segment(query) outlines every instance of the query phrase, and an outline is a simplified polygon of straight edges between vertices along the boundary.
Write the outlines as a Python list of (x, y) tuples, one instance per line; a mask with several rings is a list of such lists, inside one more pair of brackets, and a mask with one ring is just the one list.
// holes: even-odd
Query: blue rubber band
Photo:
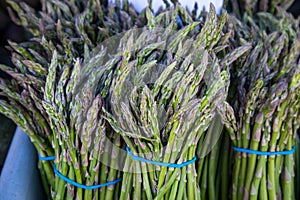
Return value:
[(183, 22), (180, 16), (178, 14), (176, 17), (177, 24), (178, 24), (180, 28), (183, 28), (184, 27)]
[(43, 157), (39, 154), (38, 155), (39, 160), (44, 161), (50, 161), (55, 160), (56, 157), (55, 156)]
[(241, 148), (235, 147), (233, 147), (234, 150), (238, 152), (241, 152), (250, 154), (254, 154), (264, 156), (282, 155), (287, 155), (294, 154), (296, 148), (295, 145), (292, 149), (292, 150), (283, 151), (275, 152), (265, 152), (253, 150)]
[(80, 184), (70, 179), (63, 175), (59, 172), (57, 171), (56, 167), (55, 163), (53, 169), (55, 174), (66, 182), (70, 184), (79, 188), (81, 188), (86, 190), (90, 190), (97, 189), (103, 187), (110, 186), (108, 185), (113, 185), (121, 181), (123, 179), (121, 178), (114, 181), (109, 182), (102, 184), (90, 186), (85, 186), (87, 185)]
[(188, 165), (193, 164), (196, 160), (198, 158), (194, 157), (193, 159), (186, 162), (184, 162), (180, 164), (166, 163), (154, 161), (148, 160), (144, 158), (143, 158), (133, 155), (128, 146), (127, 145), (126, 150), (127, 152), (132, 159), (143, 162), (150, 163), (150, 164), (162, 166), (167, 167), (177, 168), (181, 168)]

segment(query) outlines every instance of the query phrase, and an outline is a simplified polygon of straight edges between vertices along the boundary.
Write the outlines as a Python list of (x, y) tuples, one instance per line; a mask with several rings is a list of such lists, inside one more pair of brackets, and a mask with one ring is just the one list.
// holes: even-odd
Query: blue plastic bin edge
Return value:
[(29, 138), (21, 129), (17, 128), (12, 142), (4, 164), (0, 178), (0, 200), (41, 200), (45, 199), (44, 191), (41, 183), (40, 176), (37, 166), (37, 155), (36, 151), (34, 147), (31, 143)]

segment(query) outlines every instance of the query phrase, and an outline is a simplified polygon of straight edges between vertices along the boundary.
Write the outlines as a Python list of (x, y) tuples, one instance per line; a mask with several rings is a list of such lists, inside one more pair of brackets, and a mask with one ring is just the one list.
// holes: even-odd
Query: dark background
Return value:
[(295, 16), (299, 16), (300, 14), (300, 0), (295, 0), (293, 5), (291, 6), (290, 10), (294, 15)]
[[(10, 19), (7, 12), (5, 0), (0, 0), (0, 58), (0, 63), (2, 64), (11, 65), (10, 58), (10, 53), (5, 48), (8, 39), (16, 42), (20, 42), (26, 40), (26, 35), (24, 31), (21, 27), (15, 25)], [(4, 117), (5, 116), (0, 115), (0, 174), (3, 164), (4, 160), (14, 132), (15, 126), (13, 122)], [(300, 0), (296, 0), (292, 6), (291, 5), (290, 11), (297, 17), (300, 13)], [(22, 0), (27, 3), (36, 9), (40, 8), (39, 0)], [(0, 71), (0, 73), (0, 78), (2, 75)], [(19, 1), (21, 0), (14, 0)]]

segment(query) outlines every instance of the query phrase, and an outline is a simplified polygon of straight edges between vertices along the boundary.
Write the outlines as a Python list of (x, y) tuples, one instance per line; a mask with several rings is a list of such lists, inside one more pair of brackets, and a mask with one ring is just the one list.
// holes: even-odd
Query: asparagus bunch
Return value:
[[(49, 119), (54, 136), (52, 145), (55, 151), (56, 158), (55, 161), (56, 170), (64, 176), (74, 181), (79, 184), (90, 186), (104, 184), (111, 180), (116, 180), (120, 178), (120, 173), (101, 163), (100, 160), (106, 160), (108, 164), (114, 161), (108, 156), (112, 154), (110, 147), (107, 143), (110, 141), (116, 145), (120, 145), (120, 137), (109, 128), (102, 117), (102, 110), (105, 106), (104, 100), (99, 92), (98, 83), (106, 68), (104, 66), (106, 50), (102, 49), (96, 54), (82, 60), (78, 58), (71, 67), (58, 62), (57, 53), (54, 51), (46, 83), (43, 105), (49, 115)], [(71, 184), (68, 184), (57, 175), (55, 178), (55, 187), (52, 188), (52, 199), (113, 199), (114, 195), (116, 200), (117, 198), (119, 185), (113, 185), (106, 189), (105, 187), (93, 190), (84, 190)]]
[[(299, 49), (299, 22), (286, 12), (282, 8), (278, 7), (276, 16), (269, 13), (259, 13), (252, 16), (244, 16), (242, 22), (233, 17), (231, 19), (231, 27), (236, 31), (234, 40), (238, 45), (250, 40), (253, 41), (253, 49), (250, 54), (240, 59), (233, 65), (231, 70), (232, 78), (229, 98), (232, 108), (227, 108), (227, 116), (231, 116), (229, 122), (227, 128), (228, 133), (234, 146), (254, 150), (274, 152), (287, 150), (291, 150), (295, 144), (296, 134), (299, 127)], [(295, 199), (294, 176), (294, 155), (278, 156), (258, 156), (254, 154), (249, 154), (238, 152), (235, 153), (232, 194), (232, 199)]]
[[(98, 43), (111, 36), (117, 33), (130, 28), (135, 24), (139, 24), (138, 15), (130, 4), (124, 1), (124, 6), (120, 8), (110, 5), (105, 1), (94, 0), (88, 1), (41, 1), (42, 5), (42, 11), (37, 12), (24, 3), (17, 3), (13, 1), (7, 1), (11, 6), (9, 12), (14, 22), (22, 26), (29, 32), (31, 39), (25, 42), (19, 44), (9, 41), (9, 48), (12, 52), (12, 60), (14, 67), (0, 65), (0, 70), (9, 75), (9, 78), (1, 78), (0, 91), (1, 100), (0, 107), (1, 112), (10, 118), (29, 135), (39, 154), (43, 157), (56, 155), (59, 162), (60, 148), (55, 145), (58, 135), (54, 127), (54, 123), (51, 118), (59, 114), (64, 117), (63, 112), (71, 101), (73, 95), (69, 90), (68, 97), (63, 97), (63, 87), (67, 80), (61, 80), (61, 75), (66, 79), (68, 79), (75, 65), (74, 60), (82, 58), (89, 60), (89, 56), (90, 49), (94, 49)], [(55, 191), (56, 185), (52, 168), (53, 162), (40, 162), (39, 165), (47, 194), (50, 196), (50, 187)], [(50, 86), (45, 83), (51, 81), (62, 81), (53, 83), (53, 85), (61, 87), (59, 92), (62, 94), (53, 95), (56, 88), (49, 90)], [(50, 110), (51, 106), (55, 105), (55, 101), (64, 100), (59, 104), (60, 110)], [(65, 120), (69, 120), (69, 117), (65, 116)], [(48, 96), (44, 94), (48, 91)], [(55, 63), (50, 61), (54, 59)]]
[[(176, 6), (174, 11), (162, 13), (156, 17), (147, 9), (146, 15), (149, 29), (144, 29), (127, 33), (120, 46), (118, 52), (122, 52), (119, 58), (120, 62), (115, 70), (110, 88), (110, 97), (111, 107), (107, 114), (107, 119), (116, 132), (120, 133), (133, 154), (148, 160), (166, 163), (181, 163), (194, 159), (200, 138), (213, 137), (213, 132), (206, 132), (215, 116), (218, 105), (223, 104), (227, 95), (228, 80), (227, 66), (248, 50), (249, 45), (238, 48), (226, 54), (230, 50), (227, 46), (229, 35), (222, 32), (226, 17), (225, 12), (219, 20), (212, 6), (206, 22), (199, 27), (199, 22), (194, 22), (189, 14), (179, 6)], [(128, 155), (125, 162), (121, 194), (120, 199), (201, 199), (201, 194), (197, 177), (197, 173), (201, 173), (202, 166), (198, 167), (198, 172), (193, 164), (179, 168), (173, 168), (161, 167), (143, 162), (136, 161)], [(181, 24), (187, 24), (182, 29)], [(203, 152), (209, 152), (206, 148)]]

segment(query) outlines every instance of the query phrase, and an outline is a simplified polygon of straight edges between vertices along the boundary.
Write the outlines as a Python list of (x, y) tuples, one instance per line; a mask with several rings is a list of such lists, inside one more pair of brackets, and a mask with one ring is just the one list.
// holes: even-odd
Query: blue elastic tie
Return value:
[(250, 154), (254, 154), (264, 156), (282, 155), (287, 155), (294, 154), (296, 147), (295, 149), (295, 145), (292, 149), (292, 150), (283, 151), (275, 152), (265, 152), (253, 150), (245, 149), (243, 148), (233, 147), (234, 150), (238, 152), (242, 152)]
[(127, 145), (126, 150), (132, 159), (143, 162), (149, 163), (155, 165), (157, 165), (167, 167), (177, 168), (181, 168), (185, 166), (189, 165), (195, 162), (197, 158), (195, 156), (193, 159), (186, 162), (184, 162), (180, 164), (166, 163), (154, 161), (148, 160), (144, 158), (143, 158), (133, 155), (128, 146)]
[(43, 157), (39, 154), (38, 155), (39, 160), (44, 161), (50, 161), (55, 160), (55, 156)]
[(183, 22), (180, 16), (178, 14), (176, 17), (177, 24), (178, 24), (180, 28), (183, 28), (184, 27)]
[(57, 171), (56, 167), (55, 163), (53, 169), (54, 169), (54, 173), (59, 177), (68, 183), (79, 188), (80, 188), (87, 190), (91, 190), (96, 189), (103, 187), (110, 186), (108, 185), (113, 185), (121, 181), (122, 179), (121, 177), (120, 179), (110, 182), (109, 182), (102, 184), (92, 186), (88, 186), (80, 184), (72, 180), (71, 180), (63, 175), (59, 172)]

